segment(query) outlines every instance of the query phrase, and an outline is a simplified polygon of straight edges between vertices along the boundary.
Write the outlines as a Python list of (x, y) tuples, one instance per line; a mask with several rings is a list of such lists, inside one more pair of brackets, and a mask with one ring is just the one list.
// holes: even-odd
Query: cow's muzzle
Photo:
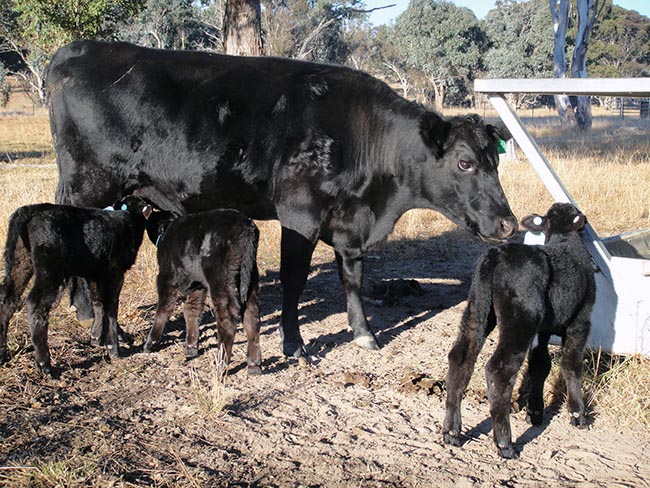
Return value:
[(517, 219), (513, 216), (500, 219), (498, 226), (494, 235), (488, 236), (482, 234), (478, 232), (478, 236), (482, 241), (495, 244), (504, 242), (515, 234), (518, 228), (518, 224)]

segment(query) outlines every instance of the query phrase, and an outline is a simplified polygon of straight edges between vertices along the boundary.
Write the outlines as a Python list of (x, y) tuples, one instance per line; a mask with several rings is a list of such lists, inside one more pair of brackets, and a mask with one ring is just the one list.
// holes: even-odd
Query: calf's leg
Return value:
[(185, 353), (186, 359), (196, 358), (198, 354), (199, 323), (206, 295), (206, 290), (202, 288), (190, 292), (185, 302), (183, 311), (186, 325), (186, 344)]
[(28, 250), (20, 244), (16, 249), (14, 256), (14, 267), (10, 270), (6, 270), (6, 276), (5, 280), (0, 287), (0, 364), (3, 364), (6, 358), (6, 350), (8, 326), (11, 319), (18, 308), (19, 303), (23, 293), (33, 274), (33, 267), (31, 257)]
[(143, 349), (145, 353), (150, 353), (159, 342), (166, 324), (172, 312), (175, 303), (176, 293), (175, 289), (170, 284), (171, 276), (159, 273), (157, 279), (158, 302), (153, 325)]
[(119, 357), (118, 326), (117, 320), (119, 301), (119, 297), (123, 284), (123, 275), (116, 275), (108, 277), (105, 283), (98, 283), (98, 290), (101, 297), (107, 324), (106, 331), (106, 346), (109, 356), (115, 358)]
[(584, 351), (589, 332), (590, 324), (590, 310), (583, 310), (578, 315), (575, 321), (567, 330), (563, 339), (562, 348), (562, 357), (560, 365), (561, 371), (567, 387), (567, 405), (571, 418), (571, 423), (580, 428), (585, 428), (587, 424), (581, 386), (582, 363), (584, 355)]
[[(463, 395), (474, 369), (475, 362), (488, 334), (495, 328), (496, 320), (493, 310), (487, 314), (487, 322), (477, 319), (477, 304), (470, 295), (468, 305), (464, 312), (458, 337), (448, 356), (449, 366), (446, 382), (447, 391), (446, 406), (446, 413), (443, 425), (443, 442), (460, 447), (461, 443), (460, 435), (462, 426), (461, 405)], [(482, 306), (489, 306), (491, 310), (491, 304), (486, 304)]]
[(211, 286), (210, 291), (213, 305), (216, 310), (217, 320), (217, 327), (221, 346), (224, 351), (224, 357), (226, 364), (230, 363), (236, 328), (237, 319), (232, 313), (231, 308), (235, 290), (233, 289), (226, 289), (220, 288), (216, 290)]
[[(251, 288), (248, 295), (243, 318), (243, 327), (247, 337), (247, 352), (248, 374), (253, 375), (261, 374), (261, 360), (260, 337), (260, 315), (258, 299), (258, 278), (253, 279), (254, 284)], [(253, 272), (257, 275), (257, 269)]]
[(101, 299), (98, 292), (96, 283), (89, 283), (90, 295), (92, 303), (93, 315), (93, 322), (90, 335), (90, 342), (92, 346), (101, 346), (102, 340), (106, 335), (104, 315), (104, 310)]
[(545, 333), (537, 336), (538, 343), (530, 350), (528, 358), (528, 378), (530, 389), (527, 405), (527, 418), (532, 425), (541, 425), (543, 418), (543, 411), (544, 407), (543, 394), (544, 383), (551, 369), (551, 359), (548, 350), (548, 345), (549, 335)]
[(26, 302), (27, 313), (30, 326), (31, 338), (34, 348), (35, 361), (40, 371), (47, 375), (51, 374), (51, 359), (48, 344), (48, 332), (49, 314), (53, 305), (58, 299), (59, 288), (63, 281), (37, 271), (32, 289), (28, 295)]

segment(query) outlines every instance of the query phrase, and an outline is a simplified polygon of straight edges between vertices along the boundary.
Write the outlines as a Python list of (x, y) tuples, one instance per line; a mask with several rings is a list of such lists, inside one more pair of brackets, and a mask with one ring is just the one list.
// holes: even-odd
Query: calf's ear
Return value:
[(442, 157), (445, 144), (448, 139), (450, 134), (451, 124), (445, 120), (439, 115), (434, 112), (427, 112), (421, 117), (419, 131), (424, 143), (429, 147), (436, 158)]
[(583, 229), (586, 223), (586, 218), (584, 214), (580, 213), (578, 213), (574, 218), (572, 222), (573, 229), (577, 231), (579, 231)]
[(152, 205), (147, 204), (143, 206), (142, 211), (143, 216), (148, 220), (151, 215), (153, 211), (153, 209)]
[(547, 218), (541, 216), (537, 214), (532, 214), (525, 217), (521, 220), (521, 226), (525, 229), (534, 232), (542, 232), (546, 224)]

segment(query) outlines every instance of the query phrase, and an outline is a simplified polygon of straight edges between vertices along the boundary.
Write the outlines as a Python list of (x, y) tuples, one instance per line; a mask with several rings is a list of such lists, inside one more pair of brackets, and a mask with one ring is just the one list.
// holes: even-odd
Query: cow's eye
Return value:
[(458, 166), (461, 171), (465, 172), (469, 172), (473, 170), (473, 164), (469, 161), (463, 160), (459, 160), (458, 162)]

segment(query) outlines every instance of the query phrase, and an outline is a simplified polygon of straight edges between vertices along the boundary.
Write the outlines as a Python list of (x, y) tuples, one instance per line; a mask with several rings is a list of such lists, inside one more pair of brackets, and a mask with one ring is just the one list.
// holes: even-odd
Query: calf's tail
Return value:
[(10, 217), (4, 254), (5, 274), (3, 281), (0, 285), (0, 365), (5, 361), (8, 324), (17, 309), (22, 294), (33, 274), (33, 266), (31, 258), (27, 225), (32, 216), (29, 207), (21, 207)]

